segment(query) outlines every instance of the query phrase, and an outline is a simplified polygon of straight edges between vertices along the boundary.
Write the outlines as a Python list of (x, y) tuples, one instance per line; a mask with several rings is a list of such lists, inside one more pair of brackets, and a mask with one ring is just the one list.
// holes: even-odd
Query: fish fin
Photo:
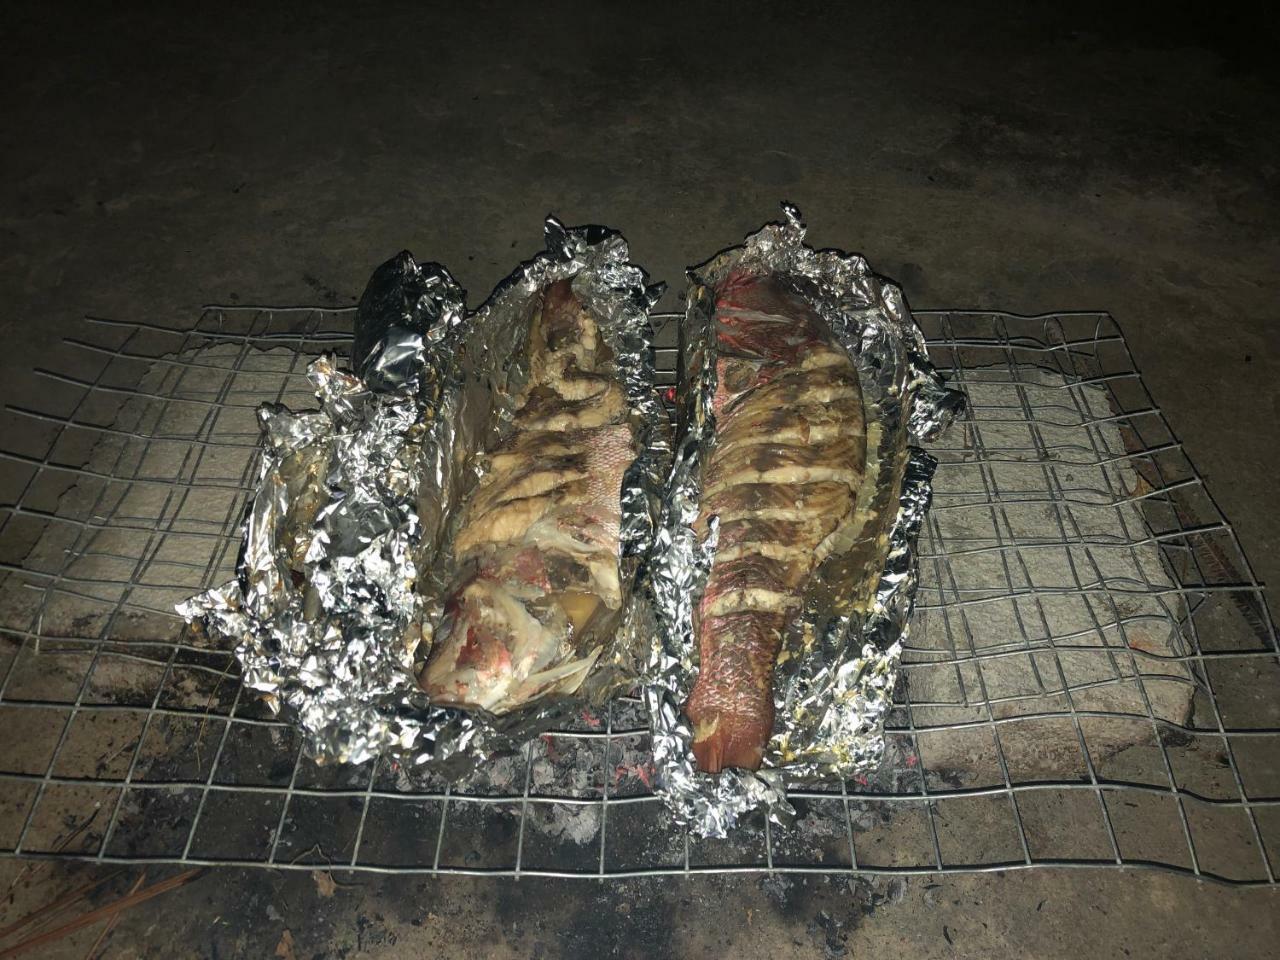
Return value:
[(518, 701), (525, 702), (550, 693), (573, 693), (581, 686), (597, 660), (602, 648), (596, 647), (584, 657), (529, 675), (512, 695)]

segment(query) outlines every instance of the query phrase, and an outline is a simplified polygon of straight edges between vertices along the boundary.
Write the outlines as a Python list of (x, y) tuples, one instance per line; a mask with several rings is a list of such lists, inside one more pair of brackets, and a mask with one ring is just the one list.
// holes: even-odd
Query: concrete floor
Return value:
[[(9, 15), (0, 155), (8, 188), (0, 199), (0, 400), (19, 399), (34, 389), (26, 371), (86, 313), (134, 319), (184, 320), (203, 302), (353, 303), (373, 266), (402, 247), (449, 264), (477, 302), (516, 261), (536, 249), (543, 214), (620, 226), (654, 276), (678, 283), (683, 269), (774, 216), (783, 197), (806, 212), (814, 242), (861, 250), (920, 307), (986, 306), (1019, 311), (1106, 307), (1122, 322), (1146, 380), (1238, 530), (1260, 579), (1280, 583), (1280, 516), (1272, 502), (1278, 448), (1280, 243), (1275, 74), (1262, 72), (1267, 38), (1258, 28), (1197, 14), (1161, 25), (1088, 16), (1073, 4), (1012, 22), (998, 6), (814, 8), (745, 3), (604, 15), (603, 6), (383, 4), (371, 13), (312, 5), (255, 15), (211, 5), (175, 8), (164, 20), (120, 10), (83, 15), (46, 3)], [(1280, 904), (1272, 891), (1240, 891), (1149, 872), (1042, 871), (868, 885), (747, 879), (598, 885), (355, 877), (324, 898), (308, 874), (218, 873), (129, 914), (113, 935), (108, 956), (272, 956), (289, 928), (296, 957), (521, 956), (944, 956), (1267, 956), (1280, 932)], [(12, 890), (14, 911), (82, 878), (85, 867), (29, 870)], [(24, 868), (2, 862), (3, 888)], [(83, 956), (90, 934), (64, 953)]]

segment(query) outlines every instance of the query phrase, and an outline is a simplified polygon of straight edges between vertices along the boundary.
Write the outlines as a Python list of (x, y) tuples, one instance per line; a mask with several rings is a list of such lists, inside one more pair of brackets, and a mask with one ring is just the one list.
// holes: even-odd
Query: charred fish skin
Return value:
[(759, 769), (774, 725), (773, 672), (785, 632), (802, 607), (805, 583), (837, 545), (848, 541), (867, 465), (867, 442), (862, 392), (857, 370), (815, 310), (776, 277), (743, 271), (731, 273), (715, 289), (714, 329), (717, 381), (711, 407), (716, 419), (715, 443), (703, 471), (700, 528), (714, 516), (720, 519), (720, 542), (693, 620), (701, 658), (698, 675), (684, 708), (693, 728), (693, 750), (699, 770), (714, 774), (727, 767)]
[(547, 286), (530, 327), (527, 347), (528, 377), (517, 398), (510, 428), (482, 454), (482, 474), (467, 500), (453, 547), (458, 573), (448, 593), (433, 649), (418, 682), (436, 704), (502, 715), (549, 694), (575, 692), (590, 671), (610, 630), (616, 628), (625, 597), (619, 571), (622, 478), (638, 452), (625, 393), (612, 368), (612, 353), (591, 313), (577, 298), (568, 279)]

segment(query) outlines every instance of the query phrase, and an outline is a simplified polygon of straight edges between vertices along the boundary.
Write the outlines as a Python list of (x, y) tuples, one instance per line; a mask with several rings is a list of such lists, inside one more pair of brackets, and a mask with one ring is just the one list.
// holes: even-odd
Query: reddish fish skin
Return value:
[(805, 582), (824, 557), (827, 537), (851, 518), (867, 455), (860, 389), (856, 371), (814, 310), (772, 278), (734, 273), (716, 290), (717, 388), (712, 404), (717, 420), (716, 442), (705, 470), (701, 527), (714, 515), (725, 514), (718, 553), (694, 618), (700, 653), (700, 671), (684, 709), (694, 730), (693, 750), (700, 770), (714, 774), (726, 767), (758, 769), (774, 725), (773, 672), (785, 629), (799, 611)]

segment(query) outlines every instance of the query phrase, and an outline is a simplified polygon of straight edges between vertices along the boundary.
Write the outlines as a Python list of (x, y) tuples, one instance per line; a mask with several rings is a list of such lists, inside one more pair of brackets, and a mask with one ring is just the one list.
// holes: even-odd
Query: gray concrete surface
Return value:
[[(858, 249), (903, 284), (914, 306), (986, 306), (1025, 311), (1101, 306), (1119, 317), (1149, 384), (1238, 531), (1261, 579), (1277, 582), (1280, 518), (1271, 501), (1276, 462), (1278, 253), (1275, 88), (1261, 28), (1221, 21), (1221, 8), (1155, 23), (1110, 10), (1105, 18), (1070, 4), (1009, 18), (1001, 6), (807, 6), (740, 3), (695, 8), (383, 4), (371, 10), (301, 6), (260, 13), (203, 5), (154, 14), (34, 5), (9, 12), (0, 152), (7, 188), (0, 202), (0, 396), (8, 403), (37, 389), (26, 373), (82, 313), (175, 321), (206, 301), (353, 303), (373, 265), (402, 247), (449, 264), (477, 301), (536, 242), (544, 213), (620, 226), (653, 274), (678, 283), (680, 271), (773, 216), (784, 196), (805, 210), (816, 242)], [(958, 956), (1270, 956), (1280, 924), (1277, 898), (1153, 873), (1077, 871), (917, 879), (901, 885), (730, 879), (602, 885), (342, 877), (330, 897), (309, 875), (219, 872), (130, 913), (111, 936), (107, 956), (287, 956), (286, 928), (296, 957), (386, 956)], [(1, 923), (92, 874), (88, 867), (0, 865)], [(47, 955), (83, 956), (97, 933), (89, 931)]]

